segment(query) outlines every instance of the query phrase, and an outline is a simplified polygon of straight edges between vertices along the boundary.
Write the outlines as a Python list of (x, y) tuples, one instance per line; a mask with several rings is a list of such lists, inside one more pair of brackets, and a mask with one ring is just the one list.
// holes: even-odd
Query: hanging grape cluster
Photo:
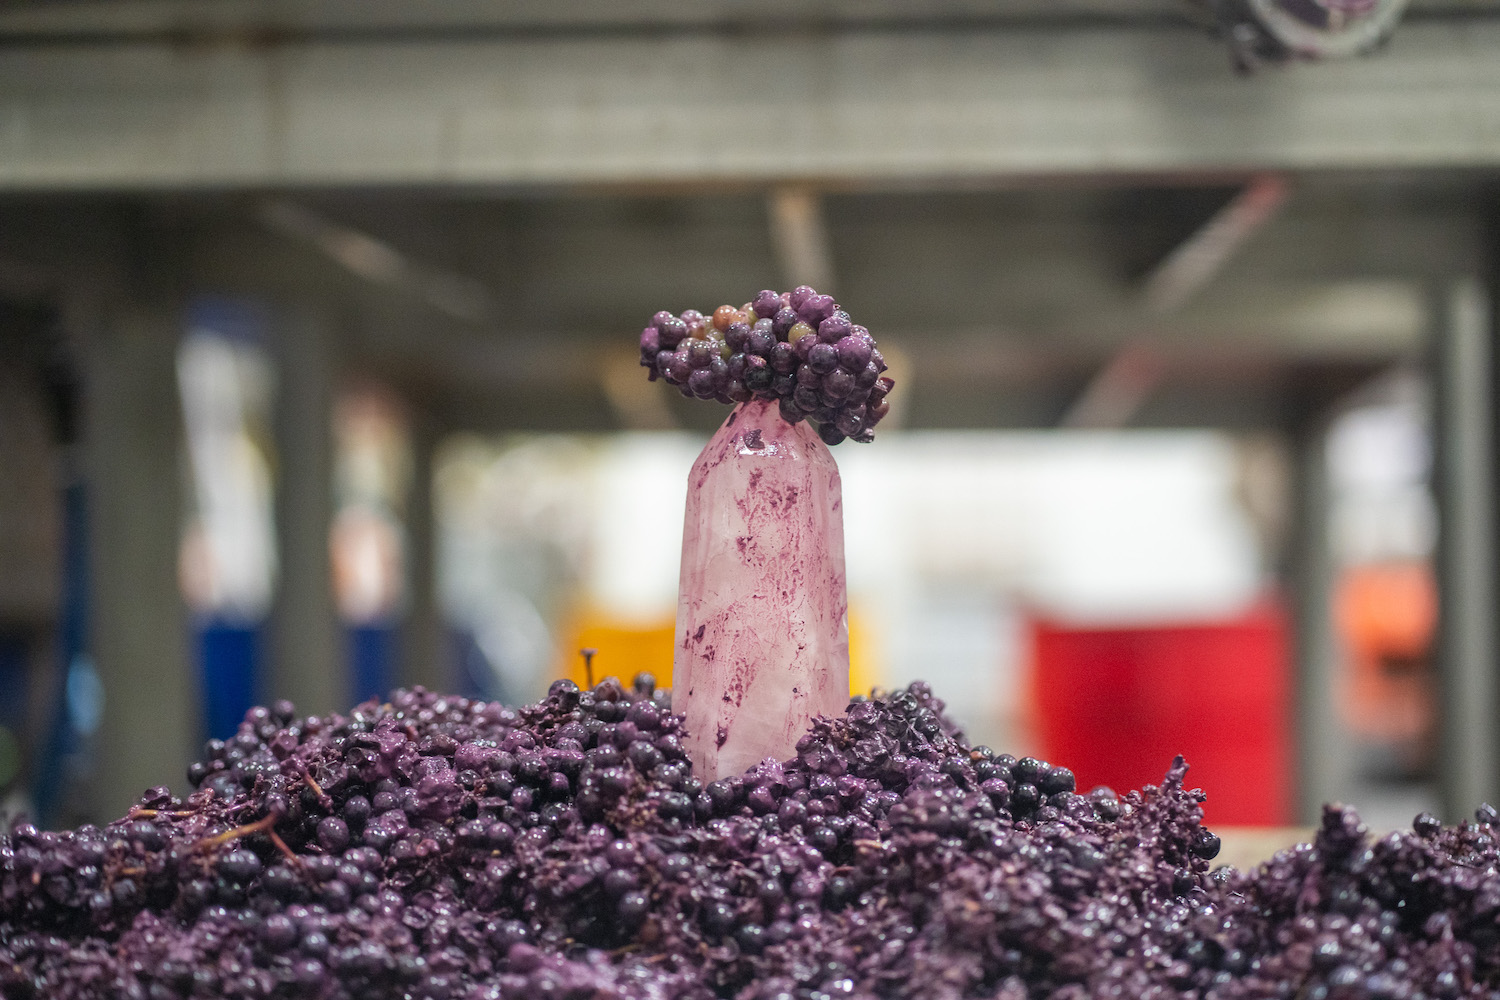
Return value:
[(804, 285), (786, 294), (764, 289), (741, 308), (723, 304), (707, 316), (691, 308), (678, 315), (662, 310), (640, 334), (641, 363), (653, 381), (660, 377), (680, 388), (684, 395), (734, 404), (755, 398), (778, 402), (782, 416), (791, 423), (806, 419), (812, 421), (823, 441), (833, 446), (847, 438), (866, 443), (873, 439), (874, 428), (890, 409), (887, 397), (895, 382), (883, 374), (887, 366), (867, 328), (854, 323), (832, 298)]

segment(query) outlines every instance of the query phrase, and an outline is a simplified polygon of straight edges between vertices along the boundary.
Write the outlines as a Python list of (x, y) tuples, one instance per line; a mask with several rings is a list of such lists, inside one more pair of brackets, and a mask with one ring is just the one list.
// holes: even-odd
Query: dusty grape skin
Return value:
[[(542, 703), (518, 710), (409, 690), (328, 719), (296, 719), (288, 704), (252, 711), (234, 739), (206, 747), (200, 790), (184, 801), (152, 788), (130, 815), (106, 826), (53, 834), (22, 826), (0, 841), (0, 995), (10, 998), (320, 997), (325, 998), (735, 998), (1095, 997), (1491, 997), (1500, 985), (1500, 890), (1494, 809), (1454, 828), (1420, 816), (1411, 831), (1372, 841), (1351, 809), (1328, 807), (1316, 838), (1247, 873), (1209, 867), (1218, 839), (1201, 825), (1201, 793), (1184, 789), (1185, 764), (1176, 760), (1162, 785), (1119, 796), (1104, 788), (1080, 795), (1067, 768), (969, 746), (924, 685), (853, 702), (841, 718), (817, 720), (792, 761), (767, 761), (743, 775), (703, 785), (682, 760), (680, 723), (648, 676), (625, 685), (610, 677), (588, 692), (560, 680)], [(268, 838), (273, 829), (296, 861)]]
[[(689, 309), (680, 316), (659, 310), (640, 335), (640, 361), (652, 381), (660, 378), (680, 388), (684, 395), (739, 403), (751, 398), (788, 402), (781, 406), (782, 415), (791, 423), (810, 418), (824, 441), (834, 445), (848, 437), (867, 444), (890, 407), (865, 406), (885, 364), (867, 329), (854, 323), (833, 299), (804, 285), (789, 293), (761, 290), (743, 310), (725, 304), (712, 311), (713, 323), (704, 323), (701, 314)], [(812, 384), (803, 376), (794, 381), (773, 375), (788, 376), (800, 366), (819, 377), (832, 376), (832, 389), (821, 396), (795, 393), (796, 385)], [(702, 374), (711, 352), (719, 352), (727, 363), (724, 371), (711, 380)], [(882, 398), (893, 382), (886, 378)]]

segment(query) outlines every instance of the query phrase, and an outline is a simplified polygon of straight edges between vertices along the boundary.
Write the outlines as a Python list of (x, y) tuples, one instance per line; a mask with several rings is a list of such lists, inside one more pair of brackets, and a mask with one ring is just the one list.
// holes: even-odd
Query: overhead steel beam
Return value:
[[(211, 5), (192, 0), (92, 0), (62, 4), (31, 4), (19, 9), (0, 11), (0, 37), (36, 39), (54, 38), (188, 36), (197, 38), (259, 32), (308, 35), (454, 31), (509, 32), (554, 29), (667, 29), (802, 24), (838, 25), (935, 22), (997, 22), (1186, 20), (1194, 11), (1181, 0), (740, 0), (732, 5), (715, 0), (641, 0), (627, 4), (602, 4), (594, 0), (514, 0), (500, 5), (488, 0), (445, 0), (440, 4), (413, 4), (406, 0), (216, 0)], [(1456, 0), (1417, 0), (1417, 7), (1453, 8)], [(1496, 0), (1457, 0), (1459, 6), (1488, 3), (1498, 7)]]
[(791, 181), (892, 182), (1274, 170), (1500, 167), (1500, 22), (1456, 18), (1411, 23), (1378, 58), (1292, 67), (1249, 80), (1234, 77), (1219, 46), (1191, 28), (1151, 22), (1132, 28), (1058, 26), (1005, 30), (832, 29), (820, 32), (561, 33), (473, 40), (279, 42), (262, 39), (198, 46), (162, 42), (30, 43), (0, 50), (0, 191), (397, 185), (529, 186), (738, 183), (755, 185)]
[[(207, 5), (197, 0), (74, 0), (68, 3), (31, 3), (0, 11), (0, 38), (36, 40), (114, 37), (172, 37), (195, 40), (226, 36), (391, 34), (418, 32), (517, 32), (562, 29), (669, 29), (917, 24), (1134, 23), (1145, 21), (1212, 24), (1214, 18), (1204, 5), (1181, 0), (735, 0), (640, 0), (627, 4), (602, 4), (594, 0), (514, 0), (500, 5), (488, 0), (445, 0), (440, 4), (414, 4), (407, 0), (219, 0)], [(1411, 0), (1406, 19), (1500, 14), (1500, 0)]]

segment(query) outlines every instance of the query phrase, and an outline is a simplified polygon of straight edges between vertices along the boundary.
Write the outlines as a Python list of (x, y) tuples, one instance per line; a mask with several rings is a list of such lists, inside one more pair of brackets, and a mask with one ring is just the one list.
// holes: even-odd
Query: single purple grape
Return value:
[(799, 316), (815, 328), (824, 320), (832, 316), (837, 309), (837, 304), (831, 296), (819, 294), (815, 294), (805, 299), (798, 309)]
[(847, 372), (836, 368), (823, 378), (821, 386), (824, 395), (835, 400), (841, 400), (847, 397), (854, 389), (854, 377)]
[(746, 350), (746, 345), (749, 341), (752, 327), (742, 323), (732, 323), (724, 333), (724, 342), (729, 345), (732, 352), (738, 353)]
[(848, 336), (852, 328), (848, 315), (840, 311), (822, 320), (816, 327), (820, 341), (827, 343), (836, 343)]
[(342, 819), (332, 816), (327, 816), (319, 822), (317, 830), (318, 844), (331, 854), (340, 852), (348, 845), (350, 837), (348, 826)]
[(688, 336), (689, 326), (683, 319), (675, 317), (669, 315), (667, 319), (655, 324), (658, 331), (659, 342), (664, 349), (675, 349), (681, 341)]
[(869, 363), (871, 358), (871, 348), (868, 343), (861, 339), (851, 336), (846, 336), (838, 341), (835, 346), (837, 351), (840, 366), (850, 373), (857, 374), (863, 370)]
[(757, 317), (768, 318), (774, 316), (782, 307), (781, 294), (773, 290), (762, 290), (757, 294), (752, 302), (752, 308)]
[(773, 369), (777, 372), (783, 374), (794, 372), (799, 364), (795, 349), (791, 344), (783, 342), (777, 342), (772, 347), (767, 357)]
[(693, 369), (702, 369), (708, 367), (713, 357), (718, 354), (719, 342), (709, 339), (694, 339), (688, 341), (686, 347), (688, 362)]
[(765, 358), (755, 355), (748, 354), (745, 357), (744, 372), (740, 380), (753, 392), (761, 392), (768, 388), (773, 374)]
[(809, 348), (807, 359), (808, 366), (815, 372), (821, 375), (834, 371), (838, 366), (838, 353), (832, 345), (824, 343), (818, 343)]
[(763, 357), (768, 356), (777, 342), (770, 331), (762, 330), (753, 330), (749, 336), (745, 352)]

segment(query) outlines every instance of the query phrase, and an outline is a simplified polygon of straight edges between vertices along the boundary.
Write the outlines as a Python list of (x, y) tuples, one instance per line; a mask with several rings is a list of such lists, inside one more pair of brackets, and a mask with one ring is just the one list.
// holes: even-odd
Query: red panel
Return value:
[(1121, 792), (1160, 781), (1175, 754), (1184, 754), (1191, 768), (1189, 783), (1209, 793), (1205, 809), (1210, 822), (1226, 825), (1281, 825), (1289, 820), (1290, 774), (1288, 636), (1283, 613), (1269, 600), (1238, 620), (1218, 623), (1130, 628), (1080, 628), (1039, 621), (1032, 622), (1035, 694), (1043, 751), (1049, 761), (1073, 768), (1081, 791), (1104, 783)]

